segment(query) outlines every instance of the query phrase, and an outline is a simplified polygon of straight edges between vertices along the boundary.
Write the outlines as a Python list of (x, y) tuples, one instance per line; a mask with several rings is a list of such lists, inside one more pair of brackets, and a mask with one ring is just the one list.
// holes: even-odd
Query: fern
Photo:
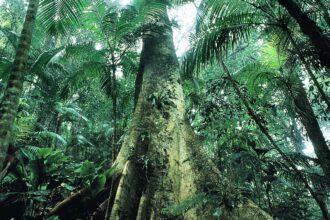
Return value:
[(19, 143), (22, 142), (26, 141), (27, 138), (33, 133), (35, 125), (35, 119), (31, 116), (25, 116), (21, 115), (21, 117), (17, 118), (17, 119), (14, 124), (13, 131), (13, 136), (15, 141)]
[(204, 193), (199, 193), (201, 194), (197, 194), (191, 197), (186, 199), (180, 203), (176, 205), (169, 207), (163, 209), (163, 212), (168, 213), (174, 215), (178, 215), (182, 214), (190, 209), (199, 207), (200, 206), (208, 202), (208, 196)]

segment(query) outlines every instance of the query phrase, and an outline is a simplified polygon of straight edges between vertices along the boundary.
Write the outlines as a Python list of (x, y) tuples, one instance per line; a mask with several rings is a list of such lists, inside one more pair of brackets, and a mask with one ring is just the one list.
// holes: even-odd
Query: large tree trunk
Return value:
[[(224, 182), (215, 166), (202, 151), (190, 126), (185, 119), (184, 99), (181, 85), (179, 81), (178, 64), (172, 38), (172, 33), (165, 7), (163, 7), (163, 14), (153, 26), (153, 31), (145, 35), (141, 62), (143, 62), (143, 81), (131, 126), (115, 162), (120, 175), (115, 182), (117, 187), (110, 199), (108, 213), (108, 219), (206, 219), (211, 218), (216, 208), (205, 205), (194, 207), (181, 214), (175, 214), (164, 210), (169, 207), (174, 206), (195, 195), (202, 193), (209, 193), (213, 190), (219, 190)], [(246, 201), (232, 211), (224, 211), (222, 218), (227, 219), (272, 219), (269, 215), (256, 206), (250, 201)]]
[(315, 24), (315, 22), (308, 17), (299, 7), (294, 1), (295, 0), (278, 0), (278, 1), (282, 6), (286, 8), (290, 15), (296, 20), (300, 27), (302, 32), (306, 35), (308, 36), (318, 53), (321, 63), (328, 68), (330, 68), (330, 40), (324, 35), (323, 34), (319, 27)]
[(17, 50), (16, 55), (5, 92), (5, 93), (0, 106), (0, 172), (3, 168), (3, 164), (5, 159), (11, 136), (11, 129), (17, 113), (19, 103), (19, 99), (23, 89), (23, 73), (26, 62), (28, 57), (28, 53), (30, 48), (32, 37), (33, 28), (35, 23), (39, 0), (30, 0), (26, 15), (25, 21), (23, 27)]
[[(226, 178), (221, 177), (219, 171), (203, 151), (195, 136), (193, 131), (186, 119), (183, 93), (179, 78), (178, 63), (173, 43), (172, 32), (165, 5), (162, 10), (163, 15), (159, 17), (157, 22), (150, 25), (153, 31), (146, 34), (143, 40), (143, 48), (141, 56), (140, 75), (138, 84), (142, 82), (139, 92), (134, 114), (130, 127), (115, 161), (115, 165), (118, 175), (112, 177), (112, 188), (109, 196), (92, 215), (92, 219), (109, 219), (113, 220), (120, 219), (138, 219), (142, 220), (149, 219), (187, 219), (191, 220), (198, 219), (212, 219), (216, 208), (222, 205), (221, 201), (214, 207), (208, 204), (200, 204), (200, 206), (184, 209), (182, 213), (175, 213), (165, 209), (174, 206), (196, 195), (203, 193), (209, 194), (223, 190), (222, 186), (226, 184)], [(223, 206), (221, 219), (273, 219), (250, 200), (240, 200), (239, 204), (230, 210)], [(57, 205), (50, 213), (52, 215), (57, 214), (63, 219), (71, 219), (76, 218), (69, 214), (74, 202), (77, 206), (83, 193), (78, 193), (69, 199)], [(228, 198), (230, 193), (226, 192)]]

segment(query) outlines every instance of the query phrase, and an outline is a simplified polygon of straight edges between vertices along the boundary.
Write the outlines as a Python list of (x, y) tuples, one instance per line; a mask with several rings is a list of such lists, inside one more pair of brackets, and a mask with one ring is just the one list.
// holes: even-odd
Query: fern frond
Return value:
[(34, 129), (35, 124), (35, 120), (34, 117), (30, 116), (22, 116), (18, 118), (17, 119), (14, 124), (13, 129), (13, 136), (15, 141), (18, 142), (22, 142), (26, 140), (32, 133)]
[(202, 205), (206, 203), (208, 199), (208, 196), (204, 193), (200, 193), (186, 199), (180, 203), (176, 205), (163, 209), (163, 212), (172, 214), (173, 215), (178, 215), (182, 214), (192, 208), (195, 208)]

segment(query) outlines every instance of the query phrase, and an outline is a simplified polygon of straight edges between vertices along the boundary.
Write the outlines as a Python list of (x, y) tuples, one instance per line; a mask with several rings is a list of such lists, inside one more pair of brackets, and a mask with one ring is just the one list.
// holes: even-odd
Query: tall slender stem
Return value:
[(15, 58), (9, 78), (8, 82), (7, 87), (4, 93), (4, 96), (0, 105), (0, 171), (3, 169), (4, 163), (11, 137), (12, 133), (12, 128), (15, 118), (17, 114), (19, 103), (19, 99), (23, 90), (23, 82), (24, 80), (23, 73), (27, 61), (32, 39), (34, 25), (35, 25), (36, 16), (39, 4), (39, 0), (30, 0), (25, 19), (19, 42), (17, 49)]

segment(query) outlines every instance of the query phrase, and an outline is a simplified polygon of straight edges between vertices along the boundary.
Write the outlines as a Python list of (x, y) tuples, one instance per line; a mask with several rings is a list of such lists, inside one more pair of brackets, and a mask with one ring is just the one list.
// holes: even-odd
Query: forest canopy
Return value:
[(196, 220), (213, 219), (244, 220), (293, 219), (329, 219), (330, 190), (330, 2), (325, 0), (79, 0), (0, 0), (0, 219), (46, 219), (50, 220), (75, 219), (179, 219)]

